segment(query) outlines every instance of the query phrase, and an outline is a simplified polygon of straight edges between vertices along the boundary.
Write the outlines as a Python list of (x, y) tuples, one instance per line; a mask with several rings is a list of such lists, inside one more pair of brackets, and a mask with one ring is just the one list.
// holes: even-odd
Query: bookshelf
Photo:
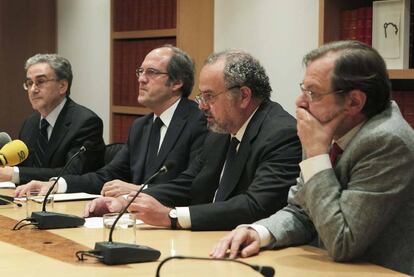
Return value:
[[(319, 0), (319, 45), (329, 42), (339, 40), (341, 39), (341, 15), (343, 11), (348, 10), (359, 9), (357, 8), (372, 6), (372, 0)], [(393, 98), (399, 105), (404, 117), (414, 129), (414, 68), (408, 68), (410, 69), (398, 70), (388, 70), (393, 88)], [(410, 48), (410, 52), (414, 50), (414, 49)], [(414, 11), (412, 7), (410, 11)]]
[[(205, 58), (213, 51), (213, 32), (214, 0), (111, 0), (111, 74), (110, 86), (111, 90), (110, 111), (110, 126), (111, 142), (125, 142), (127, 138), (129, 127), (136, 118), (149, 113), (147, 108), (137, 103), (138, 83), (135, 74), (135, 69), (143, 60), (149, 51), (164, 44), (172, 44), (186, 51), (195, 61), (197, 75)], [(197, 78), (191, 97), (195, 96), (198, 85)]]

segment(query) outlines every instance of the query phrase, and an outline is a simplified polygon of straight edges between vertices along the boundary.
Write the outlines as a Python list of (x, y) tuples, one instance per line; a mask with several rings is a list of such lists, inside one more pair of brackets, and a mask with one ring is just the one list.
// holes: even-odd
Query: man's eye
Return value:
[(40, 85), (46, 82), (46, 80), (42, 79), (40, 79), (36, 81), (37, 85)]

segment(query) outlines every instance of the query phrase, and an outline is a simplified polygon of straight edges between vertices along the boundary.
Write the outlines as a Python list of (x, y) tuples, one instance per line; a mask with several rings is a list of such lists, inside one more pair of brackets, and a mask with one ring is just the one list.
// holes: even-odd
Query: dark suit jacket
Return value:
[(169, 184), (158, 185), (145, 190), (147, 194), (151, 195), (164, 204), (171, 207), (182, 206), (190, 206), (191, 225), (193, 230), (218, 230), (231, 229), (242, 223), (248, 223), (270, 215), (286, 205), (287, 194), (290, 186), (295, 184), (295, 179), (299, 173), (298, 163), (301, 159), (301, 146), (296, 133), (296, 120), (278, 104), (268, 101), (262, 103), (248, 125), (238, 150), (232, 182), (226, 184), (225, 201), (212, 203), (216, 189), (217, 190), (230, 136), (221, 134), (210, 133), (207, 137), (201, 153), (185, 172)]
[(45, 168), (37, 168), (33, 167), (34, 156), (39, 130), (40, 114), (37, 112), (33, 113), (24, 123), (20, 131), (19, 138), (26, 143), (29, 149), (29, 154), (28, 159), (19, 166), (20, 178), (20, 183), (23, 184), (33, 180), (49, 180), (52, 176), (57, 176), (66, 163), (80, 148), (83, 144), (88, 150), (77, 157), (68, 167), (65, 173), (74, 174), (81, 174), (99, 168), (103, 165), (104, 143), (102, 136), (103, 130), (103, 125), (102, 121), (95, 113), (68, 98), (58, 117), (49, 140), (49, 148), (46, 154), (47, 162)]
[(102, 187), (105, 182), (117, 179), (136, 184), (142, 184), (145, 180), (159, 169), (167, 161), (173, 161), (175, 166), (165, 174), (160, 175), (153, 180), (153, 183), (164, 183), (176, 177), (180, 173), (187, 168), (189, 163), (196, 155), (203, 143), (207, 131), (205, 117), (194, 102), (182, 97), (176, 109), (160, 149), (156, 162), (151, 171), (144, 176), (146, 154), (149, 142), (148, 143), (153, 117), (152, 113), (136, 120), (131, 127), (127, 143), (110, 163), (96, 172), (87, 174), (80, 176), (64, 176), (68, 186), (67, 192), (79, 192), (100, 193)]

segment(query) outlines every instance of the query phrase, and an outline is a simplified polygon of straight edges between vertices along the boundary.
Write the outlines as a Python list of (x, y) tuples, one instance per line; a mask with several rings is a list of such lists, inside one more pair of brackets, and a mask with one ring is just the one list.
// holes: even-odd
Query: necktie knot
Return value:
[(46, 129), (49, 127), (49, 123), (48, 122), (44, 117), (41, 121), (41, 126), (40, 128), (43, 133), (44, 130), (48, 130)]
[(337, 162), (338, 158), (343, 152), (343, 151), (337, 143), (333, 143), (330, 150), (329, 155), (331, 162), (332, 166), (335, 166)]

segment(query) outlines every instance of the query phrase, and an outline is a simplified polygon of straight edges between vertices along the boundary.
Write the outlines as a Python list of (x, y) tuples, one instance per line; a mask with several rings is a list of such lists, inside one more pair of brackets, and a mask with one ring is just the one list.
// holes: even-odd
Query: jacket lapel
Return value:
[(70, 126), (72, 122), (72, 112), (68, 108), (71, 102), (72, 101), (68, 98), (66, 103), (59, 115), (57, 119), (50, 138), (49, 141), (49, 145), (48, 150), (46, 154), (46, 165), (49, 165), (51, 159), (53, 155), (56, 151), (61, 142), (66, 136), (66, 135), (70, 128)]
[(187, 122), (188, 114), (188, 108), (186, 99), (181, 99), (175, 111), (162, 143), (156, 160), (152, 168), (154, 172), (160, 168), (165, 162), (170, 152), (173, 148), (180, 136), (184, 127)]
[(230, 182), (224, 185), (222, 193), (222, 199), (220, 200), (225, 200), (229, 198), (234, 190), (240, 182), (241, 175), (249, 157), (254, 140), (258, 134), (268, 111), (266, 102), (263, 102), (254, 115), (248, 125), (245, 132), (239, 147), (236, 158), (235, 162), (231, 165), (230, 172), (231, 175)]

